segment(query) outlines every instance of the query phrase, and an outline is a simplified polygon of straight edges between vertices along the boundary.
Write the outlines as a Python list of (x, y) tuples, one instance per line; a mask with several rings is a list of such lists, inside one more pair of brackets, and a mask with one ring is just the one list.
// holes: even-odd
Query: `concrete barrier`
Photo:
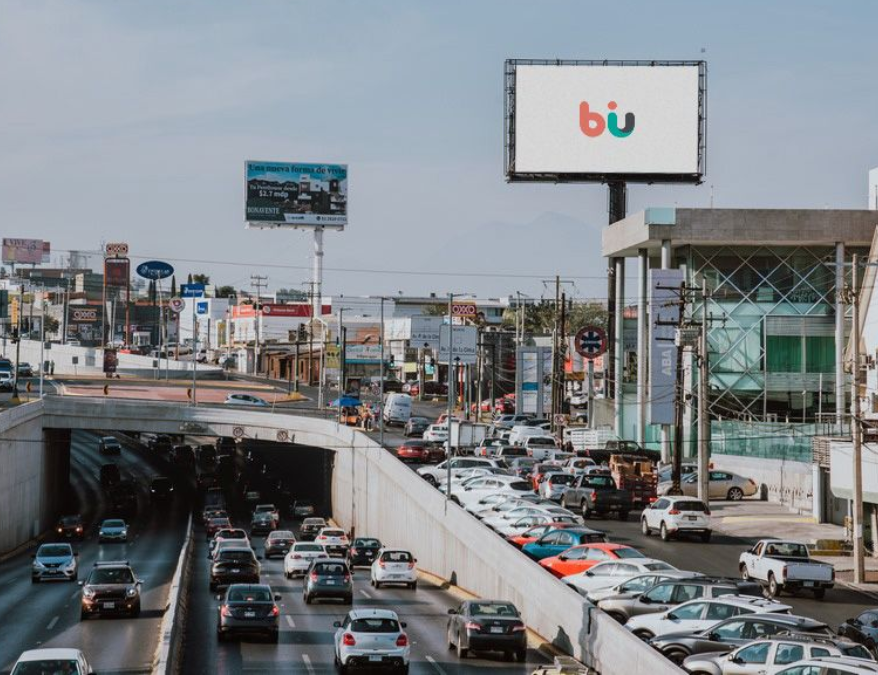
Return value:
[(160, 629), (159, 640), (155, 654), (152, 670), (152, 675), (170, 675), (181, 671), (181, 659), (184, 629), (188, 607), (186, 590), (191, 570), (193, 543), (193, 519), (190, 513), (184, 544), (170, 585), (165, 610)]

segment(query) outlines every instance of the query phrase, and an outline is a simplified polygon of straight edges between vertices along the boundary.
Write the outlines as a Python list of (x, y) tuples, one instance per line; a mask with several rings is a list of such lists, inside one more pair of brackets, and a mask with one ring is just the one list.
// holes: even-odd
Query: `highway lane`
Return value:
[[(306, 605), (302, 600), (302, 579), (285, 580), (282, 559), (264, 560), (262, 582), (271, 584), (274, 591), (281, 594), (281, 631), (278, 645), (251, 639), (218, 643), (215, 630), (218, 601), (208, 588), (207, 546), (203, 536), (196, 538), (194, 567), (189, 590), (189, 613), (186, 624), (184, 673), (297, 672), (308, 674), (333, 672), (333, 622), (342, 619), (350, 608), (332, 601)], [(386, 588), (377, 590), (370, 587), (368, 568), (358, 568), (354, 576), (354, 608), (373, 607), (394, 609), (408, 625), (406, 630), (412, 642), (411, 672), (435, 675), (447, 675), (488, 671), (497, 675), (528, 673), (545, 660), (540, 653), (530, 650), (525, 664), (505, 662), (499, 654), (478, 655), (461, 662), (454, 652), (448, 650), (446, 639), (447, 610), (460, 604), (450, 593), (422, 579), (417, 590)], [(257, 554), (262, 554), (262, 537), (253, 541)], [(238, 517), (238, 524), (248, 524)]]
[[(107, 459), (97, 452), (97, 435), (74, 431), (71, 450), (71, 482), (86, 523), (86, 539), (73, 545), (79, 551), (80, 579), (84, 579), (96, 560), (129, 559), (137, 575), (144, 579), (141, 616), (137, 619), (117, 618), (79, 620), (81, 588), (71, 583), (55, 582), (33, 585), (30, 581), (30, 550), (0, 563), (0, 616), (4, 617), (0, 640), (0, 668), (8, 670), (22, 651), (39, 647), (75, 646), (84, 650), (99, 673), (150, 672), (168, 588), (182, 546), (189, 506), (175, 502), (167, 512), (149, 507), (145, 487), (150, 477), (164, 473), (161, 466), (145, 454), (125, 449), (120, 457)], [(98, 478), (100, 465), (109, 460), (119, 463), (123, 474), (136, 480), (139, 485), (139, 513), (132, 521), (133, 540), (126, 544), (97, 544), (96, 528), (108, 508)]]

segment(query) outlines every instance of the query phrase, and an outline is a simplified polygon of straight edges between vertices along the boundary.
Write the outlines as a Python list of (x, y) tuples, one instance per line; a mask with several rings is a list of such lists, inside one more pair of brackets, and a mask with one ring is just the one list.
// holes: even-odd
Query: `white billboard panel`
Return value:
[(413, 348), (423, 348), (438, 349), (440, 340), (440, 329), (444, 322), (444, 318), (440, 316), (433, 316), (417, 315), (411, 317), (411, 325), (410, 346)]
[[(477, 361), (478, 328), (474, 326), (453, 326), (443, 325), (440, 330), (439, 352), (438, 357), (440, 362), (447, 363), (449, 358), (449, 346), (451, 359), (460, 358), (460, 363), (474, 365)], [(449, 328), (453, 328), (451, 335), (451, 340), (449, 340)]]
[(598, 63), (514, 63), (512, 74), (507, 73), (508, 101), (507, 125), (508, 175), (513, 181), (518, 176), (577, 176), (584, 180), (623, 175), (632, 181), (641, 176), (646, 180), (698, 180), (702, 172), (704, 65), (696, 62), (674, 65), (606, 65)]

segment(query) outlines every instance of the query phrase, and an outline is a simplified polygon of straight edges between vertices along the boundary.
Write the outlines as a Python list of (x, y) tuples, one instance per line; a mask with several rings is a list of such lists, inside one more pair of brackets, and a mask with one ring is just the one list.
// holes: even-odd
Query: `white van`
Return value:
[(395, 392), (387, 394), (383, 411), (384, 421), (387, 425), (394, 424), (405, 425), (411, 417), (412, 407), (412, 397), (408, 394)]
[(508, 444), (515, 445), (524, 445), (525, 440), (531, 436), (545, 436), (547, 431), (538, 426), (516, 425), (512, 429), (507, 440)]

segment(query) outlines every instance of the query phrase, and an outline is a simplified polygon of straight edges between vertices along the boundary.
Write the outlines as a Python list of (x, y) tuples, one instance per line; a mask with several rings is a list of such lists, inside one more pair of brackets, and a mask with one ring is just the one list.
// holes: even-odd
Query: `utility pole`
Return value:
[[(315, 287), (318, 284), (314, 281), (304, 283), (309, 287), (309, 303), (311, 307), (311, 317), (309, 321), (308, 340), (309, 349), (308, 358), (308, 372), (307, 383), (309, 387), (312, 383), (313, 363), (313, 323), (315, 315), (315, 303), (314, 299), (315, 295)], [(319, 301), (322, 307), (322, 300)]]
[(261, 301), (261, 290), (268, 287), (268, 277), (263, 275), (251, 275), (251, 287), (256, 288), (256, 299), (254, 316), (255, 332), (255, 351), (254, 349), (255, 374), (258, 375), (260, 371), (260, 363), (261, 359), (260, 346)]
[(698, 496), (704, 504), (709, 504), (709, 427), (707, 399), (709, 394), (708, 316), (707, 311), (708, 299), (707, 280), (703, 277), (701, 293), (701, 321), (699, 353), (698, 426)]
[(860, 357), (859, 353), (861, 334), (859, 318), (859, 299), (858, 276), (859, 256), (855, 253), (852, 258), (852, 286), (850, 296), (852, 300), (852, 326), (853, 332), (851, 422), (853, 453), (853, 478), (854, 494), (852, 511), (853, 519), (853, 543), (854, 583), (863, 583), (865, 575), (864, 563), (863, 500), (862, 449), (862, 428), (861, 424), (859, 383), (860, 377)]

